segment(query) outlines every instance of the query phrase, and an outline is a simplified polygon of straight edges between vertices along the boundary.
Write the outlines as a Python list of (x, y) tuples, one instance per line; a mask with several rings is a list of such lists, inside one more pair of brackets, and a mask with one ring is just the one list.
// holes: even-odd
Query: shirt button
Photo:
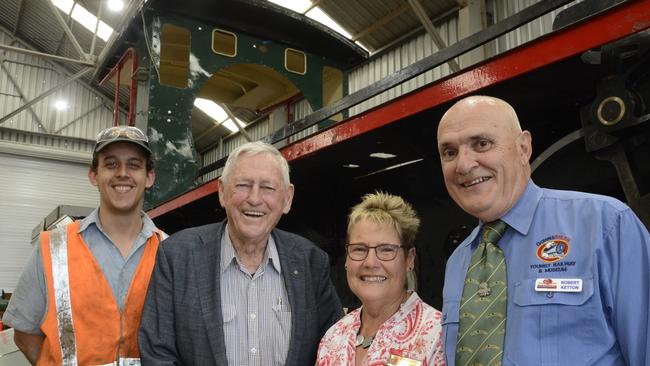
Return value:
[(554, 294), (553, 292), (547, 292), (547, 298), (553, 298)]
[(250, 352), (253, 354), (256, 354), (257, 353), (257, 349), (255, 348), (251, 348)]
[(256, 314), (255, 313), (251, 313), (250, 315), (250, 319), (254, 320), (256, 318)]

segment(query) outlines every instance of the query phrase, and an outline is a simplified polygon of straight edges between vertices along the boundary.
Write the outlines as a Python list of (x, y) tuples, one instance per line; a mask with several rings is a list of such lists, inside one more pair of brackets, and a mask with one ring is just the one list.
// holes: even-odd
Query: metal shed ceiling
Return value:
[[(95, 70), (85, 75), (84, 80), (112, 99), (114, 91), (111, 86), (101, 87), (97, 83), (106, 73), (106, 67), (111, 68), (122, 54), (116, 44), (122, 42), (128, 24), (140, 17), (140, 10), (145, 4), (146, 0), (125, 0), (125, 7), (119, 14), (106, 9), (106, 0), (75, 0), (79, 4), (113, 28), (115, 32), (107, 42), (98, 37), (52, 5), (49, 0), (1, 0), (0, 5), (0, 26), (36, 51), (65, 58), (70, 60), (58, 61), (73, 75), (93, 63)], [(312, 5), (306, 12), (317, 6), (347, 31), (351, 36), (351, 41), (357, 42), (372, 53), (381, 51), (416, 33), (423, 31), (422, 14), (429, 19), (439, 18), (458, 10), (459, 0), (313, 0)], [(230, 0), (196, 1), (186, 0), (182, 4), (196, 3), (199, 7), (219, 9), (229, 8), (272, 7), (277, 6), (264, 0)], [(235, 115), (247, 121), (257, 117), (253, 112), (238, 110)], [(178, 6), (179, 1), (151, 0), (146, 6), (159, 3), (169, 6)], [(128, 90), (122, 87), (120, 102), (123, 107), (128, 108)], [(312, 22), (312, 20), (301, 14), (294, 14), (291, 18)], [(366, 57), (360, 54), (353, 63), (360, 62)], [(1, 46), (17, 47), (15, 43)]]

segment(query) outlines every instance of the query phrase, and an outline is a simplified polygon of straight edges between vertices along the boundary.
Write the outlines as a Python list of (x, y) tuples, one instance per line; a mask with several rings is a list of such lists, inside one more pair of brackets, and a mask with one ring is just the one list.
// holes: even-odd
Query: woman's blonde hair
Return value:
[(362, 220), (366, 220), (376, 223), (384, 223), (392, 225), (396, 230), (400, 238), (402, 247), (406, 249), (414, 247), (415, 240), (420, 224), (420, 220), (412, 206), (401, 197), (380, 191), (375, 191), (377, 192), (364, 195), (361, 202), (353, 207), (349, 215), (347, 231), (348, 237), (353, 226)]

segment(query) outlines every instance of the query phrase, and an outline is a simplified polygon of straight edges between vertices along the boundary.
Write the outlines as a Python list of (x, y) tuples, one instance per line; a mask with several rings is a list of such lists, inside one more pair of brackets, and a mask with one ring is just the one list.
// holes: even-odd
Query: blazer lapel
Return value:
[(199, 296), (201, 311), (205, 322), (205, 326), (210, 347), (216, 365), (227, 365), (227, 361), (225, 349), (225, 338), (223, 330), (223, 320), (221, 308), (220, 279), (220, 274), (221, 238), (224, 232), (225, 222), (215, 226), (217, 232), (210, 233), (210, 237), (202, 237), (204, 245), (192, 252), (195, 275), (199, 292)]
[(290, 341), (287, 356), (286, 365), (297, 365), (297, 357), (302, 347), (300, 340), (302, 339), (298, 332), (298, 324), (304, 324), (305, 315), (303, 311), (306, 307), (304, 296), (305, 292), (305, 273), (304, 263), (300, 254), (296, 253), (295, 247), (295, 243), (284, 238), (280, 238), (275, 230), (271, 233), (273, 234), (280, 259), (282, 273), (292, 313)]

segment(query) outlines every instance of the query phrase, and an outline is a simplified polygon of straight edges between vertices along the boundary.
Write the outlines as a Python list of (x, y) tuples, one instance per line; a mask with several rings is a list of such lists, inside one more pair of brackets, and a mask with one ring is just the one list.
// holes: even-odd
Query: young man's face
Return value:
[(147, 158), (141, 148), (130, 142), (114, 142), (97, 154), (98, 165), (96, 171), (89, 170), (88, 175), (90, 182), (100, 190), (100, 207), (103, 211), (118, 214), (127, 214), (141, 211), (143, 199), (145, 189), (151, 187), (156, 179), (154, 170), (147, 172), (146, 166)]
[(445, 183), (450, 196), (463, 210), (485, 222), (496, 220), (508, 211), (517, 201), (525, 189), (530, 173), (528, 162), (531, 152), (530, 134), (526, 131), (520, 131), (514, 116), (503, 105), (482, 101), (462, 103), (451, 108), (441, 121), (438, 130), (438, 146)]

